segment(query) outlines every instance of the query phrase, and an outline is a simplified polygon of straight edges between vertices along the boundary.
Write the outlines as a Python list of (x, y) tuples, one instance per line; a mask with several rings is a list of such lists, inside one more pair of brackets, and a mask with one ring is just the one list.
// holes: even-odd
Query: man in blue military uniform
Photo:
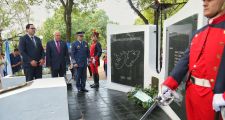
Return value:
[(76, 33), (77, 37), (77, 39), (73, 44), (72, 42), (71, 56), (73, 67), (75, 67), (76, 73), (75, 75), (76, 85), (77, 88), (79, 93), (82, 92), (88, 92), (88, 91), (85, 87), (87, 75), (87, 65), (88, 59), (90, 55), (89, 54), (89, 50), (87, 42), (86, 43), (83, 39), (84, 32), (78, 32)]

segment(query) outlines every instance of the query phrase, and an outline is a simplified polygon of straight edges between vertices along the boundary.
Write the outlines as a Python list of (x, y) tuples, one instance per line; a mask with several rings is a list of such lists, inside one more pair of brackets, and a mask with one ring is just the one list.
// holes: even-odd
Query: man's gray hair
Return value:
[(54, 31), (53, 35), (57, 34), (55, 33), (60, 33), (60, 34), (62, 33), (58, 30), (57, 30), (55, 31)]

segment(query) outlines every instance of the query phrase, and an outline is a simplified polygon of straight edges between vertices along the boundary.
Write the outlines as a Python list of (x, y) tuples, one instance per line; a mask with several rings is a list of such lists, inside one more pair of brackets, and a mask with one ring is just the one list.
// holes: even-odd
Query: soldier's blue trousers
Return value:
[(76, 86), (78, 90), (86, 89), (85, 88), (87, 76), (87, 66), (83, 66), (85, 67), (78, 67), (75, 74)]

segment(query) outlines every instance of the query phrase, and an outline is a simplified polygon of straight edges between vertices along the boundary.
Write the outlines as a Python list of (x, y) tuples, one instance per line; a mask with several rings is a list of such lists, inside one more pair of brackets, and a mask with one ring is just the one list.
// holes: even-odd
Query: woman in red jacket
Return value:
[(98, 67), (100, 64), (100, 59), (99, 59), (102, 53), (102, 51), (101, 44), (98, 42), (99, 34), (98, 32), (93, 32), (92, 37), (91, 35), (92, 43), (90, 47), (90, 64), (91, 70), (93, 74), (93, 76), (94, 84), (90, 85), (91, 88), (99, 88), (99, 78)]

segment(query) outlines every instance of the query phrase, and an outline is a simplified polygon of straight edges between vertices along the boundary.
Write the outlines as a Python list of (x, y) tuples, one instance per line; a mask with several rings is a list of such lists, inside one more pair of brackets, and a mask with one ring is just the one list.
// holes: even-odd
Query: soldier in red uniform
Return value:
[(172, 92), (176, 89), (181, 82), (184, 76), (188, 73), (189, 75), (186, 85), (186, 96), (185, 100), (186, 104), (187, 120), (213, 120), (215, 116), (215, 112), (220, 111), (220, 107), (225, 106), (225, 49), (225, 13), (224, 4), (225, 0), (203, 0), (204, 16), (209, 19), (208, 24), (199, 30), (193, 35), (191, 43), (185, 54), (177, 64), (166, 80), (164, 82), (162, 86), (162, 93), (161, 97), (165, 100), (170, 98), (172, 96)]
[(99, 59), (102, 53), (102, 51), (101, 44), (98, 42), (99, 34), (98, 32), (93, 32), (92, 37), (91, 35), (92, 43), (90, 47), (90, 64), (91, 70), (93, 74), (93, 76), (94, 84), (90, 85), (91, 88), (98, 88), (99, 86), (99, 78), (98, 67), (100, 64), (100, 59)]

